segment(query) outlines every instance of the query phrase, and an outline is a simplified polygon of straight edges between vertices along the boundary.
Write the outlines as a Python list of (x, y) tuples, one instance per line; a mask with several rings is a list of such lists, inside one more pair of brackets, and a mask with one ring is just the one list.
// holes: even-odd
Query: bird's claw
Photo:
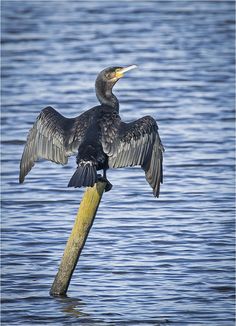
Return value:
[(103, 182), (107, 183), (106, 184), (105, 188), (105, 192), (107, 192), (111, 190), (112, 189), (112, 185), (106, 178), (101, 176), (102, 175), (98, 175), (98, 181)]

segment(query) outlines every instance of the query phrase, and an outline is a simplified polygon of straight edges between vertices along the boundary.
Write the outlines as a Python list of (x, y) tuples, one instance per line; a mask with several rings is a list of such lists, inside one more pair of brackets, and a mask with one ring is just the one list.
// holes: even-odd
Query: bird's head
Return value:
[(137, 67), (136, 65), (130, 65), (132, 66), (122, 67), (111, 67), (104, 69), (101, 73), (102, 76), (104, 80), (105, 80), (109, 83), (110, 82), (115, 82), (120, 79), (120, 78), (124, 76), (125, 73)]
[(107, 84), (113, 87), (116, 82), (122, 77), (123, 77), (125, 73), (137, 67), (136, 65), (130, 65), (132, 66), (122, 67), (109, 67), (103, 70), (99, 73), (97, 78), (96, 83), (99, 82), (103, 84)]
[(112, 103), (112, 96), (114, 100), (114, 96), (112, 93), (112, 89), (115, 84), (120, 78), (124, 76), (125, 73), (137, 67), (136, 65), (130, 65), (132, 66), (122, 67), (110, 67), (103, 70), (99, 73), (97, 77), (95, 87), (96, 85), (96, 93), (98, 98), (101, 103), (105, 103), (109, 104), (109, 99)]

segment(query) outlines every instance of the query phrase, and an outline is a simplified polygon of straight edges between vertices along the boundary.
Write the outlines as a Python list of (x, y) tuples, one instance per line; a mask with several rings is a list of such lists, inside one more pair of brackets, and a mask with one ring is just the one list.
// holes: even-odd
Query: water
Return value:
[[(2, 0), (2, 67), (2, 291), (2, 325), (175, 325), (234, 325), (234, 151), (234, 2), (228, 1), (113, 1), (22, 1)], [(48, 294), (55, 275), (84, 190), (68, 189), (66, 186), (75, 168), (75, 161), (72, 157), (67, 167), (61, 167), (49, 162), (38, 162), (22, 186), (18, 185), (19, 163), (27, 133), (42, 108), (50, 104), (67, 117), (72, 117), (97, 104), (94, 91), (94, 81), (98, 72), (106, 66), (138, 64), (140, 68), (131, 72), (116, 85), (116, 94), (120, 100), (121, 115), (126, 122), (149, 114), (157, 119), (162, 140), (166, 148), (164, 166), (164, 182), (159, 200), (154, 198), (140, 168), (112, 170), (107, 173), (113, 185), (112, 191), (104, 195), (97, 216), (71, 283), (67, 298), (51, 298)]]

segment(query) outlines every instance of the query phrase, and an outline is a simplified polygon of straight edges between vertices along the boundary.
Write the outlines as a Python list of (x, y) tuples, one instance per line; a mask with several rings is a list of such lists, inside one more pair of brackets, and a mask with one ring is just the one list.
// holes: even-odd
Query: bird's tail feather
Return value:
[(96, 166), (94, 165), (86, 164), (82, 166), (78, 166), (74, 174), (70, 180), (68, 186), (69, 187), (76, 187), (74, 188), (81, 187), (92, 187), (97, 181), (97, 175)]

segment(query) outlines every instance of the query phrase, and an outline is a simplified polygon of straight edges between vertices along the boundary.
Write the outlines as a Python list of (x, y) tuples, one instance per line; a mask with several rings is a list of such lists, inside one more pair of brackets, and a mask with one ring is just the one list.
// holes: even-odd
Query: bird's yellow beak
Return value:
[(126, 74), (126, 72), (135, 68), (137, 68), (137, 65), (133, 65), (126, 67), (117, 69), (115, 73), (115, 77), (118, 78), (124, 77), (123, 76), (125, 72)]

